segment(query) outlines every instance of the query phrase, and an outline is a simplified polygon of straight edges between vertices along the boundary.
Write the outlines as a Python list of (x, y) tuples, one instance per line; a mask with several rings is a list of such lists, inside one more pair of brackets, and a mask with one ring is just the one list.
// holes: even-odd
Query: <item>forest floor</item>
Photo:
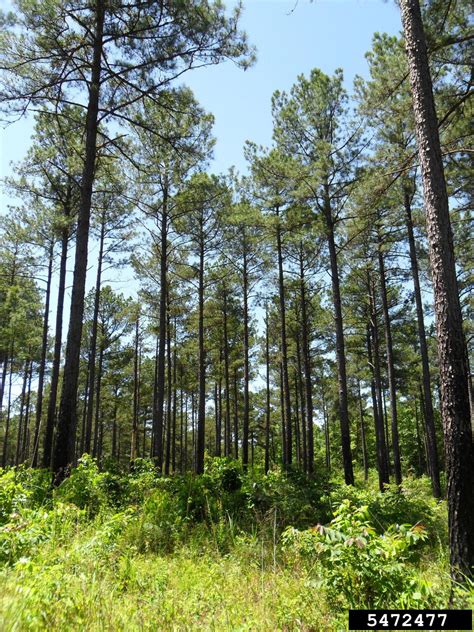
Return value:
[[(180, 476), (159, 479), (145, 461), (132, 475), (98, 471), (93, 461), (87, 458), (52, 496), (49, 491), (49, 473), (24, 469), (0, 471), (0, 629), (5, 632), (15, 630), (81, 630), (94, 631), (175, 630), (346, 631), (349, 607), (447, 608), (449, 583), (445, 503), (432, 500), (427, 479), (408, 479), (400, 493), (392, 488), (380, 495), (372, 480), (350, 489), (334, 480), (310, 481), (300, 474), (242, 474), (236, 465), (223, 459), (210, 460), (202, 477)], [(454, 605), (473, 608), (474, 589), (459, 589)]]

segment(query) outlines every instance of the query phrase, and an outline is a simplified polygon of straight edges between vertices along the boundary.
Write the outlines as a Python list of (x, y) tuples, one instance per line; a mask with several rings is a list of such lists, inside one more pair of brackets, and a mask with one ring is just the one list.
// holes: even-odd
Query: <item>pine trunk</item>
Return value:
[(81, 182), (81, 197), (76, 236), (76, 246), (74, 272), (72, 289), (70, 315), (61, 398), (52, 467), (55, 474), (54, 484), (58, 485), (67, 475), (67, 468), (71, 466), (75, 458), (77, 419), (77, 396), (85, 289), (87, 269), (89, 231), (93, 184), (95, 175), (98, 123), (100, 82), (103, 44), (103, 32), (105, 17), (105, 0), (96, 0), (95, 11), (95, 30), (92, 65), (86, 120), (86, 135), (84, 165)]
[(400, 4), (409, 69), (420, 166), (423, 184), (430, 255), (430, 266), (433, 280), (441, 390), (441, 407), (445, 440), (451, 565), (453, 578), (460, 581), (474, 574), (474, 530), (471, 523), (474, 512), (474, 451), (469, 400), (469, 380), (466, 348), (456, 275), (453, 242), (447, 194), (426, 44), (420, 8), (419, 0), (401, 0)]

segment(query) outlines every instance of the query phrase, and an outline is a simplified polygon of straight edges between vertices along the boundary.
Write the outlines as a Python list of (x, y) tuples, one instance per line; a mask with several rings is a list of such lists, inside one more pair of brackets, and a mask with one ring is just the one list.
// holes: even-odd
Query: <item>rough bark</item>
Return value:
[(84, 164), (81, 181), (81, 198), (77, 225), (75, 261), (71, 300), (69, 327), (68, 331), (62, 389), (55, 446), (52, 463), (52, 467), (55, 474), (54, 483), (59, 484), (67, 474), (66, 469), (74, 462), (77, 424), (77, 395), (85, 288), (87, 269), (89, 230), (92, 196), (96, 160), (99, 104), (99, 99), (105, 12), (104, 0), (96, 0), (95, 9), (96, 18), (91, 76), (90, 80), (85, 132), (86, 138)]
[(99, 250), (97, 264), (97, 268), (92, 325), (89, 356), (88, 375), (88, 385), (87, 389), (88, 395), (86, 406), (86, 417), (85, 430), (84, 449), (86, 453), (90, 453), (91, 445), (92, 429), (94, 413), (94, 397), (96, 374), (96, 358), (97, 350), (98, 322), (100, 305), (103, 259), (105, 236), (105, 213), (101, 219), (101, 224), (99, 242)]
[(163, 198), (161, 218), (161, 224), (160, 273), (160, 293), (159, 316), (159, 330), (155, 404), (153, 408), (153, 435), (152, 454), (155, 459), (156, 467), (161, 471), (163, 464), (163, 452), (162, 448), (163, 440), (164, 416), (165, 378), (166, 323), (167, 299), (167, 273), (168, 263), (167, 259), (168, 247), (168, 189), (165, 185), (163, 193)]
[(332, 286), (332, 293), (335, 323), (336, 343), (336, 355), (338, 371), (339, 405), (339, 415), (345, 484), (354, 485), (354, 479), (350, 441), (350, 431), (348, 407), (348, 400), (346, 366), (346, 361), (340, 288), (339, 274), (337, 256), (334, 232), (334, 224), (328, 202), (325, 215), (327, 231), (327, 237), (330, 259)]
[(244, 402), (243, 415), (242, 438), (242, 462), (244, 469), (247, 467), (248, 461), (249, 433), (249, 419), (250, 415), (249, 406), (249, 323), (248, 296), (249, 288), (248, 280), (247, 257), (247, 248), (244, 236), (243, 257), (243, 268), (242, 272), (243, 286), (243, 330), (244, 372)]
[(39, 439), (41, 424), (43, 406), (44, 382), (48, 341), (49, 313), (53, 262), (54, 242), (52, 242), (50, 247), (45, 298), (45, 306), (43, 318), (42, 344), (40, 361), (38, 373), (38, 379), (37, 396), (35, 416), (35, 429), (33, 443), (33, 451), (31, 464), (32, 468), (37, 466), (38, 458)]
[[(58, 283), (58, 291), (56, 311), (55, 332), (55, 336), (50, 389), (45, 432), (43, 448), (42, 465), (45, 468), (49, 468), (51, 464), (51, 460), (53, 445), (53, 439), (56, 416), (56, 409), (60, 370), (62, 339), (64, 301), (66, 281), (68, 248), (69, 238), (69, 227), (65, 224), (61, 234), (61, 250)], [(66, 197), (66, 203), (63, 210), (65, 219), (68, 219), (70, 215), (71, 186), (69, 186)]]
[(198, 411), (197, 443), (196, 458), (196, 473), (200, 474), (204, 472), (205, 432), (205, 408), (206, 386), (206, 355), (204, 333), (204, 277), (205, 247), (203, 229), (203, 220), (201, 216), (200, 233), (199, 272), (198, 289), (199, 317), (198, 330), (198, 343), (199, 347), (198, 370), (199, 388)]
[(314, 472), (314, 443), (313, 420), (312, 380), (312, 370), (311, 357), (309, 343), (309, 328), (307, 310), (307, 304), (305, 274), (304, 263), (301, 248), (300, 261), (300, 281), (301, 303), (302, 348), (304, 375), (307, 434), (307, 470), (310, 475)]
[(399, 439), (397, 409), (397, 402), (395, 376), (395, 370), (393, 352), (393, 343), (388, 302), (384, 256), (383, 255), (381, 242), (379, 240), (378, 254), (382, 307), (384, 318), (384, 323), (387, 361), (387, 370), (390, 399), (390, 406), (392, 441), (394, 464), (394, 475), (396, 484), (400, 486), (402, 479)]
[(287, 343), (286, 320), (286, 308), (283, 265), (282, 244), (280, 223), (278, 222), (276, 230), (279, 282), (280, 327), (282, 361), (281, 362), (284, 415), (284, 424), (286, 432), (284, 437), (283, 464), (285, 467), (292, 464), (292, 429), (291, 406), (288, 367), (288, 354)]
[(422, 369), (424, 414), (428, 453), (428, 460), (433, 494), (435, 498), (441, 498), (441, 489), (439, 471), (439, 465), (431, 390), (431, 386), (428, 353), (424, 321), (424, 317), (419, 275), (418, 264), (412, 218), (410, 195), (409, 191), (404, 189), (404, 200), (405, 214), (412, 274), (415, 298), (419, 344)]
[(473, 577), (474, 569), (474, 530), (472, 526), (472, 518), (474, 514), (474, 451), (469, 400), (469, 380), (466, 349), (455, 267), (452, 230), (450, 222), (447, 190), (444, 175), (438, 128), (423, 24), (418, 0), (401, 0), (400, 5), (410, 77), (420, 168), (422, 175), (428, 234), (430, 265), (433, 281), (434, 296), (441, 388), (441, 406), (446, 452), (447, 489), (450, 541), (450, 558), (453, 578), (462, 581), (463, 576)]

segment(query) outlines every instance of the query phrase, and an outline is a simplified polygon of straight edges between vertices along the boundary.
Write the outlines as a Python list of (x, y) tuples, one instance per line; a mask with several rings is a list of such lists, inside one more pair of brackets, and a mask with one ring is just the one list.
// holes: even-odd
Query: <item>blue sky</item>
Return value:
[[(344, 69), (348, 90), (356, 74), (366, 75), (367, 69), (364, 54), (370, 49), (373, 32), (399, 33), (401, 27), (398, 8), (392, 0), (273, 0), (246, 0), (242, 26), (248, 33), (249, 41), (257, 47), (257, 64), (245, 72), (228, 62), (219, 66), (196, 70), (186, 74), (184, 82), (193, 89), (199, 102), (216, 117), (215, 132), (217, 142), (212, 170), (221, 173), (234, 164), (241, 171), (245, 169), (242, 147), (246, 139), (265, 145), (271, 142), (271, 96), (275, 89), (288, 90), (300, 73), (307, 74), (314, 66), (332, 74), (338, 66)], [(0, 130), (1, 176), (11, 173), (9, 162), (21, 160), (28, 148), (32, 127), (31, 122), (22, 120)], [(0, 0), (0, 7), (5, 9), (10, 3), (6, 0)], [(3, 212), (9, 199), (3, 196), (1, 208)]]

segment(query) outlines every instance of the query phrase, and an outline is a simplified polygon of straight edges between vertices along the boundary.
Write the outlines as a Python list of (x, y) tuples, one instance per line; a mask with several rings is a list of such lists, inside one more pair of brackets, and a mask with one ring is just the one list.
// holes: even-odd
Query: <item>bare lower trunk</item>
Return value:
[(33, 444), (32, 467), (36, 467), (38, 462), (38, 457), (39, 439), (41, 424), (43, 405), (43, 401), (44, 381), (46, 365), (46, 360), (48, 344), (48, 337), (49, 315), (51, 286), (53, 262), (54, 244), (53, 242), (50, 247), (48, 269), (44, 312), (43, 321), (42, 344), (41, 355), (38, 376), (35, 431), (34, 435)]
[(55, 474), (54, 483), (59, 484), (67, 474), (66, 470), (73, 462), (75, 458), (77, 419), (77, 395), (85, 288), (87, 268), (89, 229), (92, 194), (96, 162), (100, 79), (101, 71), (105, 9), (104, 0), (96, 0), (95, 13), (95, 28), (91, 78), (89, 86), (89, 96), (86, 119), (86, 137), (84, 165), (81, 182), (81, 197), (76, 236), (76, 247), (74, 273), (72, 289), (70, 316), (61, 398), (56, 439), (52, 467)]
[(441, 489), (439, 471), (439, 464), (436, 440), (436, 434), (431, 389), (431, 384), (427, 344), (424, 323), (424, 318), (419, 276), (417, 256), (414, 235), (409, 191), (404, 189), (404, 200), (411, 267), (414, 289), (421, 362), (422, 366), (424, 414), (427, 442), (429, 467), (433, 494), (435, 498), (441, 498)]
[(438, 130), (426, 44), (420, 8), (418, 0), (401, 0), (400, 4), (408, 62), (420, 166), (423, 184), (430, 255), (430, 265), (433, 281), (439, 364), (441, 383), (441, 407), (445, 440), (451, 565), (453, 578), (459, 581), (474, 574), (474, 530), (471, 525), (474, 512), (474, 450), (470, 414), (468, 365), (455, 267), (453, 241)]
[(386, 348), (387, 362), (387, 370), (390, 398), (390, 405), (391, 423), (395, 481), (397, 485), (401, 484), (402, 478), (398, 428), (397, 405), (395, 378), (395, 370), (393, 354), (393, 345), (386, 284), (385, 273), (385, 266), (381, 243), (379, 243), (378, 254), (379, 268), (381, 289), (382, 307), (384, 318)]

